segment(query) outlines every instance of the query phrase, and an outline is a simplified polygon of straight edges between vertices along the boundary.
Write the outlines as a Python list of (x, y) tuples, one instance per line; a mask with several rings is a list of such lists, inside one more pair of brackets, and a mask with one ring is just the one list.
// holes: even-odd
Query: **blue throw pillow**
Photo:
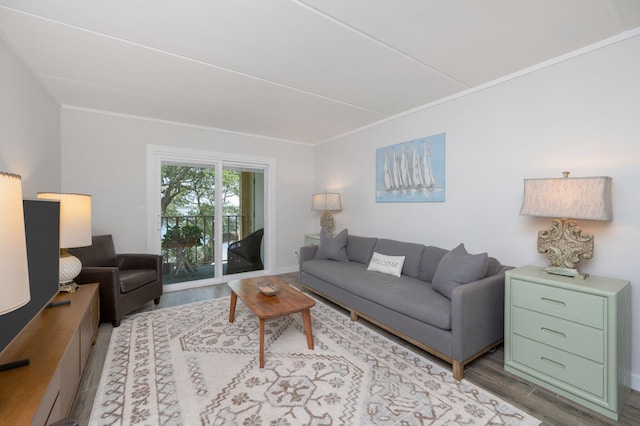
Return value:
[(348, 263), (349, 259), (346, 252), (346, 247), (348, 236), (348, 232), (346, 228), (333, 237), (324, 229), (322, 229), (320, 235), (320, 243), (318, 248), (314, 257), (315, 259), (330, 260), (334, 260)]
[(453, 290), (460, 285), (466, 284), (486, 277), (488, 265), (488, 257), (487, 253), (475, 254), (469, 254), (465, 249), (464, 244), (460, 244), (448, 253), (444, 255), (439, 263), (432, 282), (433, 289), (437, 291), (449, 299), (451, 299)]

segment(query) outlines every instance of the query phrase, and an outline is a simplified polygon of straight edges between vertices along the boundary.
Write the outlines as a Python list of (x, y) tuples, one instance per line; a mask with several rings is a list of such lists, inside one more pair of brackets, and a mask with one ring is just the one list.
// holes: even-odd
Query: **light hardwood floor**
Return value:
[[(504, 353), (501, 345), (495, 353), (482, 356), (465, 367), (464, 378), (536, 417), (542, 421), (542, 425), (640, 425), (640, 392), (632, 391), (627, 400), (619, 421), (615, 422), (551, 392), (536, 386), (503, 370)], [(112, 330), (112, 323), (100, 323), (96, 343), (92, 350), (76, 399), (71, 416), (76, 419), (81, 426), (87, 425), (106, 355)], [(157, 306), (149, 302), (133, 313), (142, 312), (227, 296), (231, 293), (226, 283), (212, 286), (167, 293), (162, 296), (161, 303)], [(436, 363), (451, 368), (449, 365), (421, 350), (360, 319), (365, 324)], [(299, 285), (297, 273), (282, 274), (280, 278), (295, 286)], [(342, 308), (334, 307), (348, 315)]]

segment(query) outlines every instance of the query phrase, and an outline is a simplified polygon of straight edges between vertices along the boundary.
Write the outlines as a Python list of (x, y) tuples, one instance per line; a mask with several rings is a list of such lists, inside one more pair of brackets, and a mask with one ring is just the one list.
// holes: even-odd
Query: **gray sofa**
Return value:
[[(460, 381), (463, 377), (464, 365), (499, 345), (503, 340), (504, 304), (504, 272), (509, 269), (485, 253), (469, 255), (462, 244), (451, 251), (436, 247), (413, 243), (349, 235), (344, 231), (332, 238), (326, 233), (321, 234), (320, 246), (305, 246), (300, 249), (300, 279), (304, 290), (311, 291), (349, 310), (352, 322), (361, 317), (387, 330), (453, 365), (453, 377)], [(400, 276), (369, 270), (373, 253), (391, 256), (404, 256)], [(385, 258), (388, 265), (394, 259)]]

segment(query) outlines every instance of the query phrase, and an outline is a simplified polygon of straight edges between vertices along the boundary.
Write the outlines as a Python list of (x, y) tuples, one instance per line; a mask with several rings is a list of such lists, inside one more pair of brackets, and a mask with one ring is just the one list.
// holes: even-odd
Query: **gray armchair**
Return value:
[(92, 237), (92, 245), (87, 247), (69, 249), (69, 253), (79, 258), (83, 265), (81, 273), (74, 281), (79, 284), (98, 282), (100, 289), (100, 309), (101, 319), (113, 321), (114, 327), (118, 327), (123, 316), (149, 301), (153, 299), (155, 304), (159, 304), (162, 293), (162, 263), (161, 256), (153, 254), (116, 254), (111, 235), (98, 235)]

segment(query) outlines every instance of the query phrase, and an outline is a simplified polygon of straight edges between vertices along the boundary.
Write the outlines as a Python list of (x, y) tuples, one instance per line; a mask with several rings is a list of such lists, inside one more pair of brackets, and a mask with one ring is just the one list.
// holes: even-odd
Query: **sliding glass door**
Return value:
[(173, 155), (155, 155), (154, 167), (158, 185), (153, 185), (159, 193), (155, 204), (154, 241), (159, 242), (163, 263), (163, 282), (168, 290), (185, 288), (223, 281), (225, 276), (239, 274), (249, 275), (263, 273), (268, 255), (265, 249), (266, 206), (268, 197), (266, 180), (270, 165), (230, 158), (185, 158), (185, 154)]
[(161, 207), (160, 214), (161, 252), (163, 259), (164, 284), (170, 284), (216, 277), (215, 246), (215, 234), (216, 174), (215, 165), (199, 164), (195, 165), (182, 164), (168, 160), (161, 163)]
[(263, 244), (264, 234), (264, 171), (259, 169), (244, 167), (240, 165), (225, 165), (223, 170), (225, 181), (233, 183), (227, 187), (232, 194), (229, 198), (233, 200), (227, 207), (229, 209), (224, 217), (223, 228), (223, 252), (226, 251), (225, 262), (225, 274), (229, 275), (260, 270), (264, 270), (264, 248)]

